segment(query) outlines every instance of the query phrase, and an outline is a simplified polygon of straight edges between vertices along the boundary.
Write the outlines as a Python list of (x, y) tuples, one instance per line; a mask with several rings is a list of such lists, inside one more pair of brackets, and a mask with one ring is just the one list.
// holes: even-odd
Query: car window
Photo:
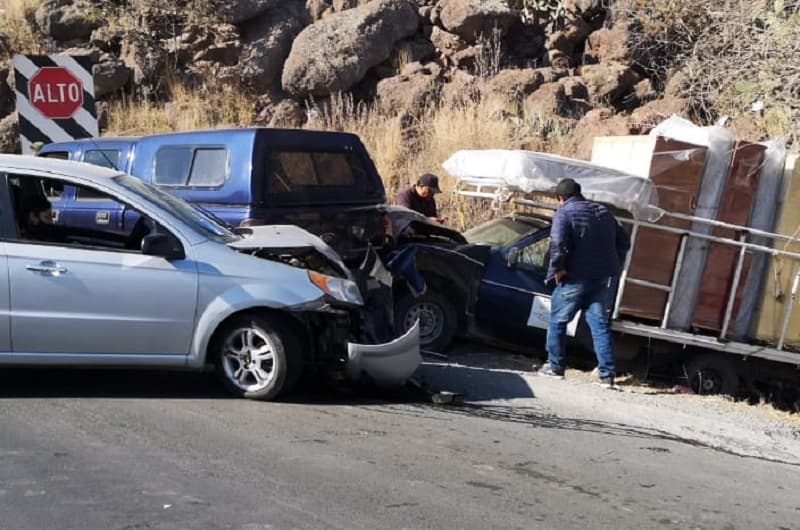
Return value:
[(325, 189), (344, 188), (368, 184), (367, 172), (358, 156), (348, 152), (320, 152), (282, 151), (272, 149), (269, 154), (269, 166), (268, 193), (275, 194), (308, 193), (321, 192)]
[(470, 243), (483, 244), (487, 244), (493, 247), (497, 247), (506, 246), (516, 241), (527, 234), (536, 231), (546, 225), (543, 223), (532, 223), (529, 219), (522, 220), (509, 217), (492, 220), (464, 232), (464, 235)]
[(17, 235), (16, 240), (35, 244), (52, 244), (106, 250), (115, 250), (129, 252), (140, 252), (142, 238), (153, 230), (165, 230), (148, 217), (138, 212), (133, 207), (124, 204), (114, 197), (93, 188), (75, 185), (79, 195), (89, 190), (98, 198), (115, 204), (114, 210), (127, 212), (124, 216), (112, 219), (110, 211), (98, 212), (95, 216), (66, 215), (54, 216), (51, 203), (42, 190), (57, 188), (63, 189), (65, 182), (56, 178), (46, 178), (23, 175), (14, 175), (9, 181), (13, 199), (14, 216), (17, 226)]
[(63, 151), (53, 151), (51, 152), (43, 153), (39, 156), (46, 158), (49, 158), (63, 160), (69, 160), (69, 152)]
[[(95, 150), (89, 150), (84, 153), (82, 160), (84, 162), (103, 167), (114, 169), (118, 169), (118, 165), (120, 154), (120, 150), (107, 149), (103, 150), (97, 149)], [(88, 200), (95, 201), (102, 200), (106, 197), (100, 192), (91, 188), (83, 187), (76, 188), (76, 200)]]
[(99, 166), (114, 169), (121, 169), (119, 166), (119, 161), (121, 153), (119, 149), (98, 149), (94, 150), (89, 150), (85, 152), (82, 161), (88, 163)]
[(153, 179), (154, 183), (161, 186), (215, 187), (221, 185), (226, 181), (228, 173), (228, 158), (227, 149), (220, 147), (206, 147), (178, 146), (161, 148), (156, 154)]
[(46, 181), (43, 178), (42, 185), (42, 191), (45, 196), (51, 201), (56, 201), (60, 200), (63, 196), (64, 192), (64, 186), (63, 182), (59, 181), (51, 180)]
[(80, 187), (76, 189), (76, 196), (77, 200), (85, 200), (102, 201), (107, 197), (104, 194), (98, 191), (91, 188)]
[(530, 267), (539, 268), (547, 268), (549, 265), (549, 260), (550, 238), (546, 237), (522, 248), (519, 259), (519, 263)]
[[(57, 201), (62, 199), (64, 191), (63, 183), (56, 181), (51, 181), (48, 187), (44, 188), (43, 192), (50, 201)], [(69, 152), (65, 151), (54, 151), (52, 152), (42, 153), (40, 156), (47, 158), (63, 160), (69, 160)]]
[(188, 185), (194, 187), (206, 187), (219, 186), (225, 182), (227, 174), (227, 150), (220, 148), (197, 148), (194, 153), (194, 157), (189, 176)]

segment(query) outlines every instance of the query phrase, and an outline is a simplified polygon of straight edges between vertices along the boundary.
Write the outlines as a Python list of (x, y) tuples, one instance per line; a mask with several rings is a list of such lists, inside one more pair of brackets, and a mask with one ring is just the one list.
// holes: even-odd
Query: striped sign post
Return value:
[(99, 136), (96, 114), (91, 60), (87, 57), (73, 57), (65, 55), (33, 56), (19, 54), (14, 56), (15, 91), (21, 144), (23, 154), (34, 154), (34, 145)]

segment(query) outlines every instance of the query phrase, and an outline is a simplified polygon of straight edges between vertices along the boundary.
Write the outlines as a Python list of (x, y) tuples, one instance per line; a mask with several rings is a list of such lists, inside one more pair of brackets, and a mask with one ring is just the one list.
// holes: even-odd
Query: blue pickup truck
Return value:
[[(40, 149), (39, 156), (79, 161), (114, 168), (139, 178), (195, 204), (234, 227), (270, 224), (291, 224), (300, 226), (317, 235), (339, 252), (348, 263), (358, 260), (369, 245), (380, 247), (385, 239), (385, 190), (374, 164), (358, 136), (348, 133), (258, 128), (243, 128), (172, 133), (138, 137), (97, 138), (49, 144)], [(68, 187), (45, 190), (52, 204), (56, 223), (90, 228), (101, 226), (124, 234), (131, 231), (137, 216), (84, 190)]]

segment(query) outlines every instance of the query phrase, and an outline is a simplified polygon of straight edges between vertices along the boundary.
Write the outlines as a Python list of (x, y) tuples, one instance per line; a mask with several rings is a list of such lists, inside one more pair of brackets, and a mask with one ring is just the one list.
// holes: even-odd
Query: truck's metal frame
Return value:
[[(730, 229), (740, 235), (737, 239), (721, 237), (633, 218), (618, 217), (619, 221), (631, 224), (631, 247), (620, 275), (618, 290), (612, 314), (612, 329), (618, 332), (672, 343), (687, 347), (695, 347), (791, 364), (800, 370), (800, 353), (786, 349), (785, 341), (800, 288), (800, 266), (793, 278), (789, 299), (783, 315), (781, 333), (775, 346), (746, 343), (727, 338), (736, 295), (741, 279), (746, 255), (748, 251), (783, 257), (800, 263), (800, 253), (782, 250), (749, 242), (748, 238), (755, 236), (766, 239), (773, 243), (778, 241), (800, 244), (800, 238), (779, 234), (694, 216), (669, 212), (664, 212), (663, 216), (709, 227)], [(678, 281), (684, 262), (687, 245), (690, 238), (727, 245), (738, 248), (738, 255), (733, 282), (727, 295), (727, 302), (720, 334), (715, 336), (676, 330), (668, 328), (668, 321)], [(637, 233), (642, 226), (679, 235), (681, 239), (674, 272), (669, 285), (663, 285), (631, 277), (629, 271)], [(492, 208), (497, 209), (501, 203), (510, 202), (518, 206), (555, 211), (556, 205), (541, 200), (526, 198), (525, 194), (508, 187), (502, 179), (472, 178), (462, 178), (457, 182), (456, 193), (465, 197), (473, 197), (492, 200)], [(644, 286), (666, 292), (668, 296), (660, 326), (620, 319), (620, 304), (627, 284)]]

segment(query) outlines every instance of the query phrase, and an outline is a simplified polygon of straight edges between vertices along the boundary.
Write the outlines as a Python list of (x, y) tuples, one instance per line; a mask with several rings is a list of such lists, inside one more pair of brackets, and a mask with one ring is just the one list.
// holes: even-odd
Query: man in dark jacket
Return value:
[(548, 364), (538, 371), (542, 375), (563, 378), (565, 367), (565, 343), (567, 326), (579, 311), (583, 311), (586, 322), (590, 328), (598, 364), (601, 386), (613, 387), (615, 372), (615, 362), (607, 307), (609, 286), (612, 278), (619, 273), (630, 245), (630, 238), (606, 207), (598, 203), (586, 200), (581, 194), (581, 186), (572, 179), (562, 179), (554, 189), (560, 205), (554, 216), (551, 229), (550, 264), (546, 281), (555, 283), (551, 301), (551, 312), (547, 336)]
[(434, 196), (442, 191), (439, 188), (438, 177), (432, 174), (429, 173), (421, 175), (415, 184), (397, 194), (395, 203), (418, 212), (436, 222), (442, 223), (446, 220), (438, 215), (436, 203)]

